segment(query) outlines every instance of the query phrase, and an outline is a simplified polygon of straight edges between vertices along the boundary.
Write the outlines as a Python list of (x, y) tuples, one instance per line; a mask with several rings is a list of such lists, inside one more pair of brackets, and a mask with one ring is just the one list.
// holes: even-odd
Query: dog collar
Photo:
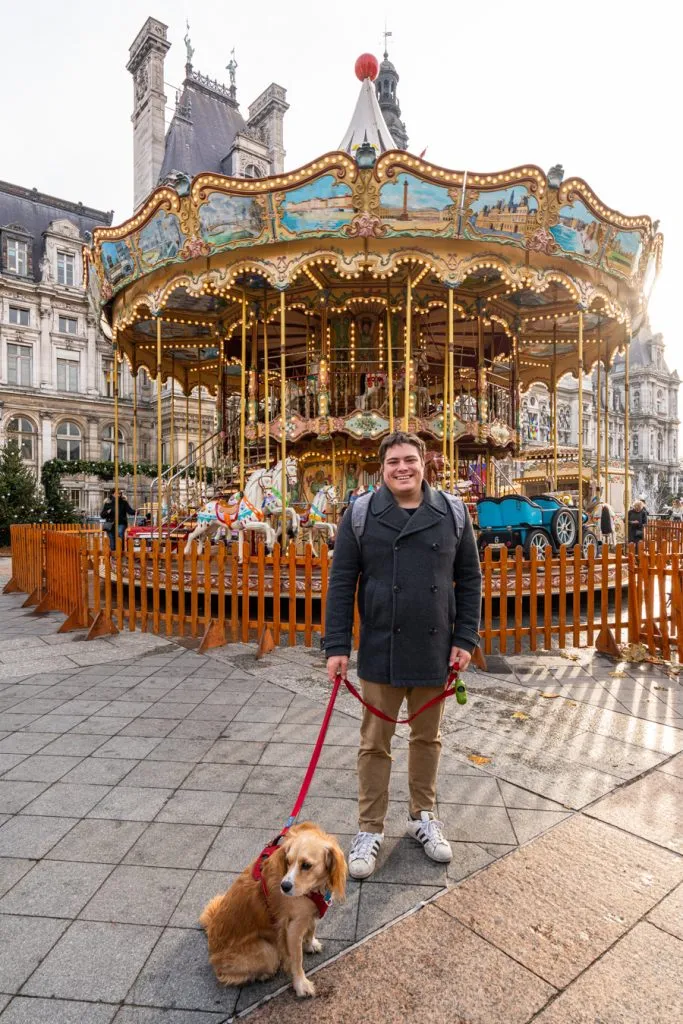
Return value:
[(322, 919), (332, 903), (332, 894), (328, 889), (325, 894), (316, 891), (305, 894), (314, 903), (318, 911), (319, 917)]

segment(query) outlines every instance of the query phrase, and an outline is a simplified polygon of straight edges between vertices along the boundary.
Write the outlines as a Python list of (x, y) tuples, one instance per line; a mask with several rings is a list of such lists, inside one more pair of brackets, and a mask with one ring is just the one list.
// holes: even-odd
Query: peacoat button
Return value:
[(395, 593), (399, 593), (401, 589), (402, 588), (398, 585), (394, 585), (393, 588), (393, 592)]
[(433, 593), (437, 592), (438, 588), (437, 585), (432, 585), (430, 588), (431, 592)]
[(438, 550), (439, 546), (439, 544), (440, 543), (436, 542), (432, 544), (432, 550)]
[(394, 634), (400, 634), (401, 630), (401, 628), (397, 626), (398, 627), (394, 627), (394, 631), (393, 629)]
[(430, 635), (435, 635), (438, 631), (436, 627), (430, 627), (429, 632)]
[(394, 550), (397, 551), (401, 550), (400, 549), (400, 546), (397, 542), (394, 546)]

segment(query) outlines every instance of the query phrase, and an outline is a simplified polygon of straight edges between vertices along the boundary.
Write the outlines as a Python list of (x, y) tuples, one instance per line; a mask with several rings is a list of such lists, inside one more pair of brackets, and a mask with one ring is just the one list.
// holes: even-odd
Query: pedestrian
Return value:
[(632, 505), (628, 513), (628, 544), (637, 544), (644, 539), (644, 530), (648, 520), (648, 516), (642, 499), (637, 499)]
[(678, 496), (673, 499), (671, 511), (671, 520), (677, 522), (683, 521), (683, 504)]
[[(116, 509), (115, 491), (110, 491), (100, 514), (100, 518), (103, 522), (103, 528), (108, 535), (111, 551), (115, 550)], [(127, 523), (127, 517), (136, 513), (129, 504), (123, 491), (119, 491), (118, 498), (118, 536), (123, 545)]]
[(102, 522), (102, 527), (109, 539), (109, 544), (110, 550), (114, 550), (115, 546), (114, 542), (115, 520), (114, 491), (110, 491), (107, 495), (100, 514), (100, 518)]
[[(451, 664), (465, 670), (478, 643), (481, 602), (481, 568), (470, 516), (459, 498), (432, 488), (424, 482), (425, 445), (418, 436), (398, 431), (384, 438), (378, 451), (384, 481), (378, 490), (358, 498), (339, 524), (327, 600), (325, 644), (329, 680), (346, 675), (351, 648), (356, 587), (361, 624), (358, 670), (363, 699), (395, 719), (405, 697), (410, 714), (444, 690)], [(383, 838), (391, 767), (391, 742), (395, 726), (363, 710), (357, 766), (359, 795), (359, 829), (349, 852), (349, 873), (358, 880), (372, 874)], [(440, 702), (418, 716), (411, 725), (408, 765), (410, 799), (407, 832), (422, 844), (428, 857), (439, 862), (451, 861), (452, 849), (433, 813), (441, 745), (440, 726), (444, 704)]]
[(603, 502), (600, 512), (600, 530), (602, 537), (602, 544), (609, 546), (615, 545), (615, 515), (614, 510), (607, 502)]

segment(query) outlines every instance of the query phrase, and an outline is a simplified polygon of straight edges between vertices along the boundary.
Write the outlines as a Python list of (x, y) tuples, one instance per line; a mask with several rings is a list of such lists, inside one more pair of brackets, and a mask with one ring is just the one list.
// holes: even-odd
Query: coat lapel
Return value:
[(439, 521), (445, 513), (438, 497), (438, 493), (425, 483), (423, 501), (419, 508), (409, 517), (396, 503), (391, 491), (384, 484), (373, 498), (372, 509), (377, 521), (404, 536), (429, 528)]

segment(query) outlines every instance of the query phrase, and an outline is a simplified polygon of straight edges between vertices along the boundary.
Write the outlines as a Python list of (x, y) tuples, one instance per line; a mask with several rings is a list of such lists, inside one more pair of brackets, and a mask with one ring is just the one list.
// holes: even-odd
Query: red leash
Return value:
[(459, 704), (466, 704), (467, 696), (466, 689), (458, 674), (459, 666), (452, 666), (443, 692), (437, 696), (431, 699), (418, 709), (413, 715), (403, 719), (394, 719), (364, 700), (357, 688), (346, 679), (342, 680), (341, 676), (337, 676), (335, 682), (343, 682), (348, 690), (355, 696), (364, 707), (377, 717), (395, 724), (407, 724), (411, 722), (427, 709), (451, 696), (456, 695)]
[[(252, 877), (260, 883), (268, 906), (268, 891), (262, 871), (265, 862), (278, 848), (280, 841), (294, 824), (302, 808), (316, 770), (340, 687), (342, 683), (371, 713), (384, 720), (397, 724), (408, 724), (430, 707), (455, 694), (459, 704), (464, 704), (467, 699), (466, 689), (458, 674), (460, 668), (456, 665), (451, 667), (444, 691), (428, 701), (412, 715), (404, 719), (394, 719), (364, 700), (354, 685), (340, 675), (336, 675), (328, 704), (307, 770), (291, 813), (279, 834), (262, 850), (253, 867)], [(321, 919), (329, 906), (330, 896), (312, 892), (309, 896), (317, 906)]]

